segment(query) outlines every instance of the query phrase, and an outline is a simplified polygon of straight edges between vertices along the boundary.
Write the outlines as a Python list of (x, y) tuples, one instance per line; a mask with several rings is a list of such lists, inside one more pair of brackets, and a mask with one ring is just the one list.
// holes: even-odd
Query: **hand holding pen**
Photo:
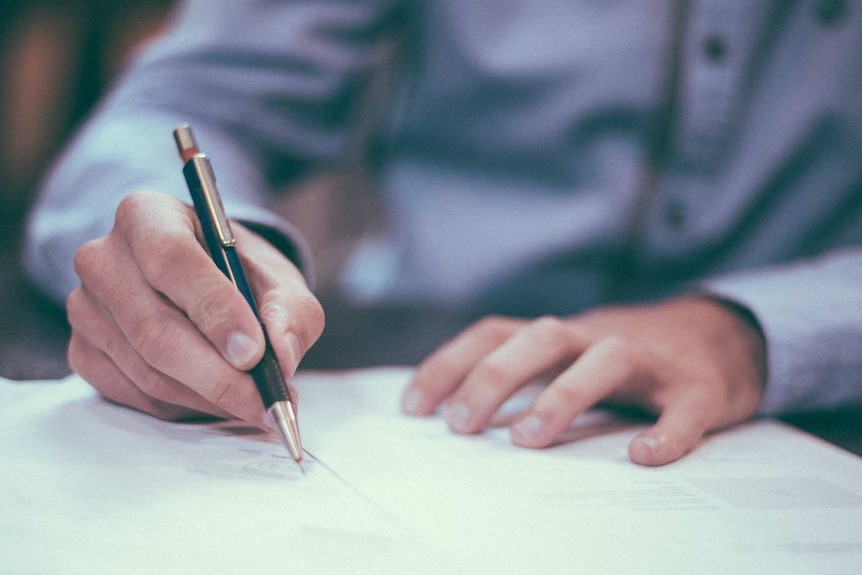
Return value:
[[(243, 295), (214, 264), (202, 242), (197, 216), (191, 206), (158, 192), (135, 192), (127, 196), (118, 206), (114, 225), (108, 234), (81, 247), (76, 257), (76, 267), (82, 285), (71, 294), (67, 307), (72, 332), (69, 347), (69, 365), (110, 400), (165, 419), (183, 420), (210, 416), (240, 419), (261, 427), (265, 425), (263, 401), (248, 372), (262, 360), (265, 345), (262, 327)], [(289, 379), (304, 353), (318, 338), (325, 322), (322, 310), (296, 266), (266, 240), (232, 221), (232, 230), (240, 249), (240, 255), (282, 373)]]

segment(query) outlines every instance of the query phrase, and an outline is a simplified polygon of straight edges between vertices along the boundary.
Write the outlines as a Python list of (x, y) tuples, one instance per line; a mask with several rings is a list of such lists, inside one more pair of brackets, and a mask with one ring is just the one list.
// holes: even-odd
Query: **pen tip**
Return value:
[(296, 462), (299, 467), (301, 471), (304, 476), (306, 475), (306, 471), (302, 463), (302, 460), (299, 460)]
[(298, 463), (302, 460), (302, 449), (299, 437), (298, 426), (296, 420), (295, 412), (292, 405), (289, 401), (275, 401), (269, 409), (268, 412), (276, 428), (283, 443), (294, 460)]

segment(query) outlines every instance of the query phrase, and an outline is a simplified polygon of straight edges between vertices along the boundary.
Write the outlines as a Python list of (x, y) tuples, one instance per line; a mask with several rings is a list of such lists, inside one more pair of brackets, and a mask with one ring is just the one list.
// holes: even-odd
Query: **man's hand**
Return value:
[(414, 415), (427, 415), (445, 401), (445, 417), (450, 429), (463, 434), (479, 432), (508, 397), (540, 376), (552, 379), (529, 409), (518, 417), (510, 427), (512, 441), (521, 446), (539, 448), (550, 445), (578, 415), (600, 402), (637, 407), (659, 415), (658, 421), (631, 441), (628, 452), (632, 461), (645, 465), (661, 465), (675, 460), (694, 448), (706, 432), (739, 423), (754, 414), (761, 400), (765, 371), (765, 344), (757, 327), (724, 305), (708, 298), (686, 297), (651, 306), (606, 308), (569, 318), (546, 317), (530, 321), (495, 317), (481, 320), (435, 352), (420, 367), (402, 399), (403, 410)]
[[(68, 353), (70, 366), (107, 398), (164, 419), (181, 419), (206, 415), (238, 418), (258, 426), (264, 426), (262, 402), (249, 375), (245, 373), (261, 359), (264, 347), (262, 330), (243, 296), (217, 268), (206, 252), (192, 207), (158, 193), (136, 193), (125, 198), (118, 207), (114, 228), (103, 238), (87, 243), (77, 254), (75, 264), (82, 285), (71, 294), (66, 305), (72, 332)], [(285, 377), (292, 377), (302, 356), (319, 337), (325, 324), (323, 312), (298, 269), (269, 243), (240, 225), (233, 224), (238, 248)]]

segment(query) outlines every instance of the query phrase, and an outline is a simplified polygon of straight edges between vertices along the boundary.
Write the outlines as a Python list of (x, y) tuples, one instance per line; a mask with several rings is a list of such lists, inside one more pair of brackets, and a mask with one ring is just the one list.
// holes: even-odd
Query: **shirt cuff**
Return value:
[(748, 310), (759, 325), (765, 337), (767, 356), (767, 379), (760, 411), (763, 415), (770, 415), (829, 410), (852, 404), (862, 404), (862, 361), (858, 350), (862, 348), (862, 289), (862, 254), (854, 250), (845, 250), (822, 258), (754, 272), (729, 275), (704, 282), (699, 286), (700, 292), (731, 302)]

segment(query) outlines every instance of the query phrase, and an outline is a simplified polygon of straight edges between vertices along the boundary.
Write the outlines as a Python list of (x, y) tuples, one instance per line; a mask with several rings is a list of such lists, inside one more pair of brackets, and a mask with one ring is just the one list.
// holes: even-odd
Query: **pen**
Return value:
[(216, 179), (210, 162), (206, 155), (199, 150), (190, 127), (184, 124), (174, 130), (174, 137), (184, 166), (183, 172), (208, 249), (215, 264), (231, 281), (245, 298), (259, 322), (264, 335), (265, 347), (263, 358), (250, 372), (267, 412), (272, 419), (284, 444), (292, 457), (302, 468), (302, 450), (293, 400), (284, 378), (237, 253), (235, 240), (216, 185)]

